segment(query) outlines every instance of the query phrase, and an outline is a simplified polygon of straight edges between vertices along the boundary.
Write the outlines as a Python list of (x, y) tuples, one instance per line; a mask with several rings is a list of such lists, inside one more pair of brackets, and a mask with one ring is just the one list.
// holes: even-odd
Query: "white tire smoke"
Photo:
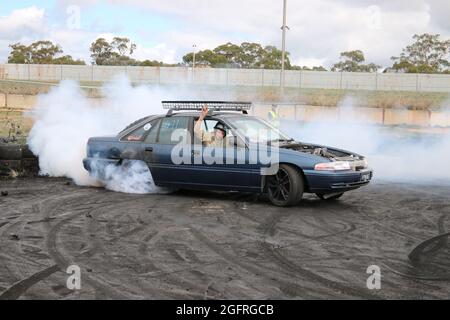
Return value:
[(109, 164), (103, 167), (103, 162), (93, 160), (91, 163), (91, 175), (103, 184), (107, 189), (119, 192), (140, 194), (153, 193), (166, 193), (170, 191), (168, 189), (155, 186), (152, 176), (148, 167), (145, 162), (136, 160), (125, 160), (118, 164)]
[(404, 127), (393, 127), (362, 124), (353, 111), (359, 102), (351, 97), (345, 97), (339, 105), (341, 115), (339, 119), (328, 119), (324, 116), (321, 121), (306, 123), (290, 122), (284, 121), (280, 129), (299, 141), (331, 146), (352, 151), (368, 157), (369, 166), (374, 169), (374, 179), (378, 179), (401, 182), (424, 183), (450, 183), (450, 133), (426, 134), (420, 131), (415, 132)]
[(40, 174), (55, 177), (67, 177), (72, 179), (76, 184), (94, 186), (104, 185), (111, 190), (140, 193), (161, 192), (161, 190), (155, 187), (149, 170), (144, 170), (143, 163), (134, 163), (114, 168), (107, 168), (108, 174), (108, 179), (100, 180), (90, 176), (83, 166), (82, 161), (86, 154), (86, 147), (89, 137), (115, 135), (130, 123), (143, 116), (163, 112), (159, 102), (170, 95), (170, 91), (157, 89), (152, 90), (143, 86), (133, 87), (126, 78), (119, 78), (102, 87), (103, 99), (88, 98), (75, 81), (64, 81), (47, 94), (40, 95), (36, 106), (29, 114), (35, 121), (28, 138), (28, 143), (33, 153), (39, 157)]

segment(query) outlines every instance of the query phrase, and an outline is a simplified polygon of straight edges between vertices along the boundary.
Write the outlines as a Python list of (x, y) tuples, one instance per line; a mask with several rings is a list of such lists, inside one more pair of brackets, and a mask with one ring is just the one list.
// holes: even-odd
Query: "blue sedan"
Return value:
[[(293, 206), (301, 200), (304, 193), (314, 193), (320, 198), (326, 200), (338, 199), (344, 192), (362, 187), (370, 182), (373, 174), (364, 156), (345, 150), (295, 141), (285, 135), (262, 119), (246, 114), (252, 103), (244, 102), (198, 101), (167, 101), (162, 104), (169, 109), (166, 115), (151, 115), (134, 122), (115, 136), (90, 138), (87, 147), (87, 156), (83, 161), (84, 168), (96, 177), (101, 177), (103, 168), (111, 164), (119, 166), (126, 160), (137, 160), (144, 161), (150, 169), (155, 185), (165, 187), (189, 189), (198, 189), (266, 193), (273, 204), (279, 206)], [(205, 105), (210, 106), (207, 113), (201, 111)], [(223, 132), (217, 135), (218, 130)]]

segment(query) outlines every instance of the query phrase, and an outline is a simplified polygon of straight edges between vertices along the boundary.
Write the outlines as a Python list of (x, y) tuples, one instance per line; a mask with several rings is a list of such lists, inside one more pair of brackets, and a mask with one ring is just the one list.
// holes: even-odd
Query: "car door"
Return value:
[(185, 150), (190, 160), (191, 153), (191, 142), (189, 128), (191, 126), (192, 118), (187, 116), (173, 116), (161, 118), (151, 132), (147, 136), (143, 144), (143, 150), (144, 158), (148, 165), (152, 174), (155, 183), (159, 185), (173, 185), (180, 186), (189, 184), (189, 174), (188, 170), (189, 162), (185, 163), (178, 163), (174, 161), (172, 151), (176, 148)]
[[(249, 160), (249, 152), (244, 143), (224, 122), (217, 118), (207, 117), (202, 124), (202, 131), (213, 134), (215, 125), (220, 122), (227, 127), (227, 131), (226, 142), (220, 152), (217, 148), (201, 145), (200, 141), (194, 139), (192, 162), (192, 170), (191, 181), (200, 187), (222, 190), (254, 191), (259, 188), (257, 172), (259, 173), (257, 164), (252, 165)], [(220, 157), (214, 153), (217, 151)]]
[(120, 142), (117, 146), (117, 148), (113, 148), (110, 152), (112, 157), (116, 157), (125, 160), (145, 160), (143, 152), (143, 145), (147, 136), (153, 131), (154, 133), (154, 126), (157, 120), (151, 120), (147, 122), (142, 124), (138, 127), (127, 134), (120, 138)]

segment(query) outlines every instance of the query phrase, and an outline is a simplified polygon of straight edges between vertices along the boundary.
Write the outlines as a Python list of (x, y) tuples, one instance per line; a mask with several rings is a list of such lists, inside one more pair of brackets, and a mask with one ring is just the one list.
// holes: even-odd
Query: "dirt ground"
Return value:
[[(450, 227), (450, 186), (404, 184), (375, 181), (370, 186), (348, 193), (340, 200), (333, 202), (322, 201), (309, 194), (298, 207), (280, 208), (270, 205), (266, 199), (247, 194), (182, 191), (166, 195), (136, 195), (117, 193), (100, 188), (77, 187), (65, 179), (45, 178), (24, 178), (0, 181), (0, 190), (9, 192), (0, 198), (0, 299), (179, 299), (312, 299), (316, 298), (409, 299), (448, 299), (450, 295), (450, 253), (448, 239)], [(73, 264), (81, 267), (81, 290), (66, 289), (66, 267)], [(381, 270), (381, 290), (369, 290), (366, 285), (369, 265), (378, 265)]]

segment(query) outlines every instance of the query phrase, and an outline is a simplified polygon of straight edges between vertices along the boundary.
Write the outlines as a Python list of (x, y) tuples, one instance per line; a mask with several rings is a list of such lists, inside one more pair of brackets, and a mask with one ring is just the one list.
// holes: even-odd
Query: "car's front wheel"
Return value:
[(302, 198), (304, 187), (303, 180), (300, 173), (296, 169), (291, 166), (282, 163), (279, 167), (278, 172), (274, 175), (267, 177), (267, 190), (270, 201), (275, 205), (284, 207), (288, 206), (292, 206), (298, 204)]

